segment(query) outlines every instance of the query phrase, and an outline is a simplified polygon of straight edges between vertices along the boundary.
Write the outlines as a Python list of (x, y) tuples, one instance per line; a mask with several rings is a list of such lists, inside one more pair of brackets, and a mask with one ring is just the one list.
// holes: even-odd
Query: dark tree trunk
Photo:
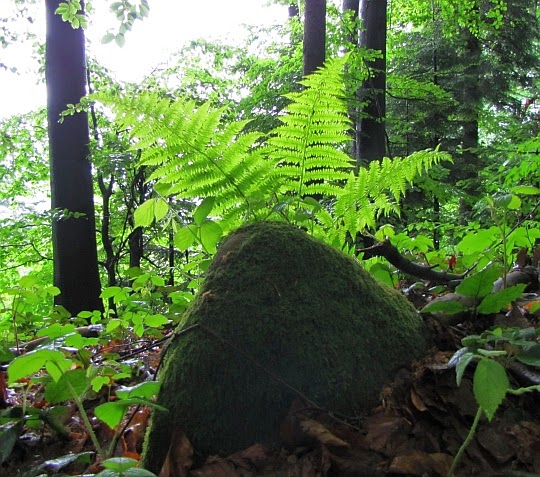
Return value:
[(323, 66), (325, 60), (326, 44), (326, 0), (306, 0), (305, 4), (304, 21), (303, 58), (303, 75), (307, 76)]
[[(145, 181), (145, 167), (142, 167), (137, 170), (131, 185), (131, 201), (129, 215), (129, 222), (132, 228), (134, 224), (133, 214), (137, 206), (143, 203), (146, 199), (148, 186)], [(144, 251), (144, 239), (142, 227), (137, 227), (130, 233), (128, 241), (129, 249), (130, 267), (141, 267), (141, 261)]]
[[(353, 126), (353, 130), (351, 135), (350, 150), (350, 154), (357, 164), (359, 161), (359, 150), (358, 150), (360, 126), (359, 111), (357, 104), (359, 90), (354, 85), (355, 90), (352, 94), (354, 97), (354, 101), (349, 107), (349, 117)], [(359, 12), (359, 6), (360, 0), (343, 0), (342, 7), (343, 14), (344, 13), (350, 12), (351, 19), (354, 23), (358, 20)], [(347, 32), (347, 40), (350, 44), (352, 49), (358, 46), (359, 36), (358, 28), (353, 28), (351, 31)]]
[(386, 21), (387, 5), (387, 0), (362, 0), (360, 15), (362, 22), (362, 31), (360, 37), (360, 44), (365, 48), (382, 52), (382, 57), (368, 64), (369, 70), (369, 77), (363, 84), (362, 100), (366, 102), (360, 124), (359, 155), (361, 161), (366, 162), (382, 158), (387, 155), (386, 143), (387, 143), (384, 120), (386, 107), (385, 102), (386, 76), (386, 33), (387, 25)]
[(86, 93), (86, 74), (84, 33), (82, 29), (74, 29), (59, 16), (54, 13), (61, 0), (46, 0), (46, 61), (47, 101), (51, 178), (52, 208), (67, 212), (67, 216), (53, 221), (52, 228), (54, 264), (54, 283), (62, 290), (56, 302), (62, 305), (74, 315), (83, 310), (102, 309), (96, 245), (95, 222), (91, 165), (88, 158), (89, 131), (87, 114), (82, 112), (66, 117), (63, 123), (59, 123), (60, 113), (66, 109), (68, 104), (77, 104)]
[[(478, 192), (477, 188), (479, 184), (477, 178), (478, 171), (481, 167), (478, 156), (479, 134), (479, 113), (481, 106), (482, 94), (479, 83), (480, 75), (479, 67), (481, 52), (480, 42), (476, 36), (468, 31), (466, 35), (466, 41), (465, 60), (468, 66), (464, 69), (463, 88), (461, 92), (462, 110), (462, 155), (455, 158), (458, 169), (457, 179), (465, 181), (463, 189), (467, 196), (476, 196)], [(465, 223), (471, 210), (471, 203), (465, 196), (460, 202), (460, 214)]]

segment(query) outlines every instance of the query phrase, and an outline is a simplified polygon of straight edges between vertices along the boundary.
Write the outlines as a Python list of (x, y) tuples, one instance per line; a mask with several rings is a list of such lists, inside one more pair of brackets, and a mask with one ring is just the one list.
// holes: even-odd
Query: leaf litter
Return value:
[[(227, 457), (210, 456), (202, 460), (181, 428), (175, 431), (160, 477), (314, 477), (447, 476), (453, 459), (468, 433), (477, 408), (472, 385), (473, 369), (466, 370), (460, 386), (456, 384), (455, 370), (447, 366), (462, 337), (489, 327), (486, 318), (456, 326), (445, 325), (434, 319), (427, 318), (433, 333), (434, 347), (425, 359), (395, 373), (395, 379), (381, 390), (381, 403), (367, 416), (334, 416), (331, 412), (312, 408), (297, 398), (281, 426), (282, 449), (269, 449), (258, 443)], [(483, 419), (456, 472), (456, 477), (477, 476), (540, 476), (540, 409), (538, 392), (519, 396), (507, 396), (490, 423)], [(63, 437), (46, 425), (32, 427), (29, 420), (9, 456), (3, 456), (0, 473), (4, 477), (25, 477), (93, 474), (102, 470), (86, 428), (75, 406), (68, 402), (63, 408), (62, 425), (66, 432)], [(7, 387), (5, 371), (0, 371), (0, 409), (4, 415), (20, 410), (22, 403), (46, 412), (55, 407), (45, 401), (39, 384), (13, 390)], [(133, 410), (120, 435), (115, 455), (139, 459), (151, 411), (145, 407)], [(160, 350), (148, 346), (139, 358), (142, 364), (123, 385), (135, 385), (148, 377), (148, 368), (157, 369)], [(537, 326), (538, 313), (528, 314), (526, 303), (521, 313), (505, 319), (500, 314), (490, 319), (503, 322), (517, 318), (530, 326)], [(103, 446), (110, 444), (114, 432), (94, 417), (92, 423)], [(91, 417), (93, 408), (110, 398), (104, 389), (84, 403)], [(126, 352), (133, 348), (127, 338), (107, 345)], [(4, 423), (4, 443), (0, 443), (0, 456), (6, 439), (14, 437)], [(511, 375), (515, 385), (522, 378)]]

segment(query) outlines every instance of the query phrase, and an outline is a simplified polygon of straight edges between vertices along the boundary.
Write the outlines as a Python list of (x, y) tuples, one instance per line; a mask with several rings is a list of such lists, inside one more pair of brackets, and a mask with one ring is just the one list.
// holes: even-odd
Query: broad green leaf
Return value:
[(512, 190), (515, 194), (530, 195), (540, 195), (540, 188), (532, 186), (517, 186), (512, 189)]
[(155, 314), (157, 315), (150, 315), (146, 317), (144, 321), (146, 325), (155, 328), (160, 327), (168, 323), (169, 323), (169, 321), (164, 315), (160, 314)]
[(523, 349), (522, 352), (515, 356), (516, 360), (528, 365), (536, 367), (540, 367), (540, 344), (535, 344)]
[(194, 226), (189, 226), (178, 230), (175, 234), (174, 239), (174, 243), (176, 247), (182, 251), (186, 250), (193, 245), (197, 238)]
[(462, 312), (468, 309), (464, 304), (458, 301), (434, 301), (429, 303), (424, 307), (422, 308), (421, 313), (442, 313), (450, 315)]
[(477, 309), (479, 312), (485, 314), (498, 313), (516, 299), (520, 298), (526, 286), (525, 284), (519, 284), (512, 287), (500, 290), (494, 293), (491, 293), (484, 297)]
[(494, 241), (499, 239), (500, 233), (496, 227), (490, 227), (492, 228), (479, 230), (479, 231), (467, 234), (457, 245), (457, 250), (461, 252), (465, 255), (470, 255), (477, 252), (481, 252), (488, 248)]
[(104, 422), (112, 429), (113, 429), (120, 423), (126, 412), (129, 406), (129, 404), (125, 402), (124, 403), (116, 402), (107, 402), (96, 407), (94, 411), (97, 418)]
[(16, 355), (8, 348), (4, 346), (0, 345), (0, 362), (5, 363), (9, 362), (13, 359), (14, 359)]
[(200, 227), (201, 238), (201, 242), (205, 250), (211, 253), (215, 253), (217, 245), (223, 234), (223, 230), (219, 224), (215, 222), (206, 220)]
[(119, 33), (115, 35), (115, 40), (116, 44), (120, 47), (123, 47), (125, 44), (125, 37), (123, 34)]
[(490, 267), (463, 280), (463, 282), (455, 289), (456, 293), (470, 297), (483, 297), (489, 294), (493, 288), (494, 281), (499, 277), (500, 271), (495, 267)]
[(153, 223), (154, 219), (154, 211), (155, 199), (149, 199), (142, 204), (135, 210), (134, 215), (134, 227), (148, 227)]
[(106, 44), (112, 42), (115, 38), (115, 34), (111, 33), (108, 33), (102, 37), (101, 42), (102, 44)]
[(22, 432), (23, 428), (23, 421), (13, 421), (2, 425), (0, 425), (0, 465), (8, 459), (12, 451), (14, 446), (18, 440)]
[(154, 216), (156, 221), (158, 221), (164, 218), (165, 217), (169, 210), (169, 206), (165, 200), (161, 198), (157, 198), (156, 200), (155, 198), (154, 211)]
[(59, 323), (55, 323), (39, 330), (36, 335), (38, 337), (48, 337), (52, 339), (71, 333), (75, 330), (75, 325), (71, 324), (67, 324), (63, 325)]
[(510, 385), (505, 368), (499, 363), (491, 359), (482, 359), (478, 364), (474, 374), (473, 385), (473, 389), (476, 400), (479, 405), (485, 413), (490, 422), (496, 411), (506, 395)]
[(57, 403), (73, 399), (73, 390), (77, 396), (82, 396), (86, 391), (88, 389), (89, 381), (84, 370), (80, 369), (75, 369), (64, 373), (57, 382), (51, 381), (47, 386), (44, 396), (47, 401), (51, 403)]
[(106, 287), (101, 293), (99, 297), (106, 300), (113, 297), (118, 294), (122, 291), (122, 288), (117, 286)]
[(90, 460), (94, 453), (92, 452), (83, 452), (81, 453), (68, 454), (54, 459), (48, 460), (44, 462), (40, 466), (40, 468), (51, 472), (57, 473), (64, 468), (73, 463), (90, 463)]
[(108, 469), (114, 470), (119, 473), (122, 473), (127, 470), (138, 465), (138, 461), (134, 459), (130, 458), (122, 457), (115, 457), (106, 460), (103, 462), (103, 466)]
[(193, 217), (194, 222), (197, 226), (201, 226), (208, 216), (214, 207), (215, 199), (214, 197), (206, 197), (197, 207), (194, 212)]
[(91, 380), (91, 384), (92, 390), (96, 393), (100, 391), (103, 386), (108, 386), (112, 383), (110, 377), (106, 376), (97, 376), (92, 379)]
[(55, 381), (61, 380), (62, 375), (72, 367), (73, 363), (71, 360), (62, 355), (53, 359), (49, 360), (45, 363), (45, 367), (51, 378)]
[(143, 397), (149, 399), (158, 393), (160, 387), (160, 383), (156, 381), (147, 381), (131, 387), (121, 387), (117, 389), (116, 394), (120, 399), (124, 399), (136, 397)]
[(56, 359), (65, 359), (63, 354), (59, 351), (49, 350), (39, 350), (17, 357), (12, 361), (8, 367), (8, 383), (12, 384), (20, 379), (33, 375), (45, 366), (46, 362), (50, 360), (53, 361)]
[(34, 286), (38, 283), (38, 279), (36, 276), (28, 275), (29, 276), (24, 276), (20, 278), (18, 282), (19, 286), (25, 288), (29, 288)]
[(456, 382), (458, 386), (461, 384), (461, 381), (464, 373), (466, 369), (470, 363), (474, 358), (474, 354), (470, 352), (466, 352), (468, 353), (463, 354), (459, 360), (456, 366)]

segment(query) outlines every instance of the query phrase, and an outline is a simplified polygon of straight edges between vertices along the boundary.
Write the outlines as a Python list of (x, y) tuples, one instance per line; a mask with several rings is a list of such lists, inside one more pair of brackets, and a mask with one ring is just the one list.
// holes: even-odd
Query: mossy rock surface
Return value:
[[(396, 369), (424, 353), (428, 344), (426, 332), (420, 317), (404, 297), (376, 281), (357, 262), (290, 225), (270, 222), (250, 225), (237, 230), (224, 242), (210, 267), (203, 288), (188, 312), (183, 328), (197, 324), (202, 325), (174, 338), (167, 351), (159, 379), (163, 384), (157, 401), (169, 412), (155, 411), (147, 436), (143, 458), (145, 467), (154, 472), (159, 472), (175, 429), (183, 429), (201, 456), (236, 451), (257, 442), (271, 444), (279, 442), (279, 426), (296, 395), (271, 375), (278, 377), (325, 409), (350, 415), (362, 414), (377, 404), (382, 385), (391, 378)], [(212, 330), (220, 339), (205, 329)]]

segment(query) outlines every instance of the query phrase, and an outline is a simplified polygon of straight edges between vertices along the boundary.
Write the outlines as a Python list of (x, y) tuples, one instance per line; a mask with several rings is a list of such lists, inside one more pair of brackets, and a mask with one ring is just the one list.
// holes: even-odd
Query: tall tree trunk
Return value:
[[(350, 144), (350, 154), (357, 164), (359, 163), (359, 150), (358, 150), (360, 126), (359, 110), (357, 104), (359, 91), (354, 85), (355, 90), (353, 94), (354, 98), (353, 102), (349, 107), (349, 117), (353, 126), (353, 131)], [(343, 0), (342, 6), (342, 10), (344, 14), (349, 12), (352, 22), (358, 21), (360, 0)], [(347, 32), (347, 40), (350, 44), (352, 49), (358, 47), (359, 33), (354, 22), (355, 27), (351, 31)]]
[(68, 104), (76, 104), (86, 95), (86, 74), (84, 33), (82, 29), (74, 29), (59, 16), (54, 13), (62, 1), (58, 0), (46, 0), (46, 64), (47, 102), (51, 179), (52, 208), (67, 212), (67, 216), (53, 221), (52, 228), (54, 267), (54, 283), (61, 291), (56, 303), (63, 305), (72, 315), (84, 310), (101, 309), (100, 290), (96, 243), (92, 177), (88, 146), (89, 141), (88, 118), (86, 113), (79, 112), (59, 123), (60, 113), (66, 109)]
[(387, 0), (362, 0), (360, 11), (362, 26), (360, 38), (360, 45), (367, 49), (376, 50), (382, 52), (382, 57), (369, 63), (369, 77), (363, 84), (362, 100), (367, 102), (360, 122), (359, 155), (361, 161), (366, 162), (382, 158), (387, 155), (386, 143), (387, 143), (384, 121), (386, 108), (385, 100), (386, 78), (386, 70)]
[(323, 66), (325, 60), (326, 46), (326, 0), (306, 0), (305, 4), (304, 21), (303, 59), (303, 75), (307, 76)]
[[(464, 192), (469, 196), (478, 196), (478, 182), (477, 177), (480, 167), (478, 154), (479, 136), (479, 112), (481, 107), (482, 95), (480, 88), (480, 68), (481, 46), (479, 39), (469, 31), (466, 31), (466, 44), (465, 59), (468, 65), (464, 71), (464, 81), (461, 93), (462, 107), (462, 154), (455, 159), (459, 169), (458, 179), (465, 181), (463, 187)], [(460, 202), (460, 211), (462, 219), (466, 222), (471, 209), (470, 201), (465, 197)]]

